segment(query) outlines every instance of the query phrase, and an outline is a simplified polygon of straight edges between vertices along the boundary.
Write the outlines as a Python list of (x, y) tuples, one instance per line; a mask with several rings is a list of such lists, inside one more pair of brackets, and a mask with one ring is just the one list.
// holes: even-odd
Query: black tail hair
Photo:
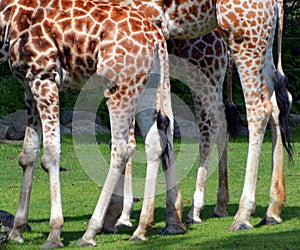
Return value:
[(169, 128), (170, 124), (170, 120), (168, 116), (162, 114), (160, 110), (157, 114), (157, 126), (159, 134), (162, 140), (163, 146), (162, 144), (163, 150), (163, 151), (161, 155), (162, 166), (164, 171), (166, 171), (171, 165), (173, 161), (173, 157), (174, 158), (172, 146), (169, 140), (168, 136), (167, 131)]
[(230, 135), (231, 136), (235, 137), (238, 135), (238, 131), (240, 126), (240, 121), (239, 121), (237, 108), (235, 104), (228, 101), (227, 101), (225, 105), (225, 112), (227, 123), (227, 128)]
[(291, 104), (289, 100), (287, 88), (288, 79), (287, 76), (277, 71), (276, 76), (276, 78), (274, 88), (275, 91), (277, 104), (280, 111), (279, 116), (279, 122), (282, 140), (282, 142), (288, 154), (290, 163), (291, 162), (293, 162), (293, 149), (291, 141), (293, 130), (291, 123), (289, 119), (289, 113)]

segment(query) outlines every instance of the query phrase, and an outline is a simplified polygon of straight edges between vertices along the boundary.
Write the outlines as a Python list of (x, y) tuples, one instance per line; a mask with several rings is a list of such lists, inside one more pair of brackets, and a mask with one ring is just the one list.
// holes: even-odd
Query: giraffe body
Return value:
[[(169, 95), (168, 64), (167, 52), (164, 37), (156, 27), (139, 12), (127, 6), (120, 6), (116, 4), (105, 4), (95, 1), (54, 0), (49, 2), (32, 1), (25, 7), (26, 3), (11, 0), (0, 2), (0, 17), (1, 39), (4, 45), (2, 55), (8, 59), (13, 73), (18, 77), (25, 87), (27, 110), (27, 125), (23, 148), (19, 158), (19, 162), (23, 169), (22, 190), (13, 228), (10, 234), (11, 239), (18, 242), (23, 242), (22, 229), (27, 223), (33, 173), (39, 152), (41, 138), (43, 134), (44, 153), (41, 160), (42, 167), (49, 173), (51, 202), (50, 233), (43, 248), (63, 247), (60, 237), (63, 221), (59, 174), (60, 160), (59, 99), (59, 90), (68, 87), (81, 89), (85, 83), (93, 74), (97, 74), (99, 82), (103, 89), (110, 115), (112, 134), (112, 149), (110, 169), (96, 208), (90, 221), (88, 229), (79, 245), (95, 245), (95, 236), (97, 232), (101, 231), (109, 202), (112, 195), (112, 190), (116, 187), (127, 161), (135, 150), (134, 129), (134, 114), (138, 99), (148, 82), (149, 77), (155, 65), (160, 69), (161, 79), (158, 89), (157, 102), (158, 122), (169, 121), (170, 125), (165, 128), (165, 139), (172, 141), (172, 125), (173, 121)], [(162, 149), (156, 121), (153, 126), (147, 149), (148, 158), (159, 165)], [(181, 196), (177, 187), (175, 187), (179, 201)], [(181, 216), (181, 202), (177, 207)]]

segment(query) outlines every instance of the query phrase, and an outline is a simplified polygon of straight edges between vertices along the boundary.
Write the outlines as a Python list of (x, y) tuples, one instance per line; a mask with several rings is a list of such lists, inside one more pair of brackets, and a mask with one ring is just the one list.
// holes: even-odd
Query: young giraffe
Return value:
[[(169, 53), (188, 61), (200, 68), (209, 80), (210, 84), (215, 88), (215, 94), (219, 97), (214, 104), (214, 112), (215, 118), (220, 122), (220, 128), (225, 131), (219, 133), (219, 137), (216, 138), (217, 142), (219, 158), (219, 186), (217, 196), (217, 203), (214, 212), (214, 216), (227, 216), (226, 206), (229, 200), (227, 170), (227, 140), (226, 131), (227, 127), (225, 119), (224, 107), (222, 95), (223, 83), (227, 67), (228, 57), (228, 52), (227, 47), (219, 31), (217, 29), (198, 39), (184, 40), (175, 40), (177, 39), (168, 40), (168, 49)], [(200, 138), (199, 144), (200, 154), (200, 159), (192, 207), (185, 222), (188, 223), (201, 223), (200, 213), (204, 206), (205, 200), (205, 188), (206, 180), (202, 181), (201, 176), (207, 176), (208, 166), (210, 155), (212, 148), (211, 140), (212, 136), (212, 125), (209, 113), (205, 109), (202, 103), (209, 100), (209, 95), (214, 93), (203, 94), (206, 96), (201, 96), (193, 91), (191, 91), (192, 96), (195, 106), (195, 117), (198, 125)], [(173, 70), (171, 64), (170, 72)]]
[[(131, 5), (145, 13), (157, 26), (161, 28), (166, 38), (175, 39), (190, 39), (203, 36), (218, 26), (222, 32), (229, 47), (231, 56), (237, 67), (243, 90), (245, 99), (249, 132), (249, 145), (244, 186), (238, 211), (230, 230), (248, 229), (252, 227), (249, 218), (255, 207), (255, 193), (258, 168), (262, 142), (267, 122), (271, 115), (271, 123), (273, 134), (273, 148), (272, 175), (270, 197), (270, 204), (264, 220), (267, 223), (281, 223), (280, 213), (285, 200), (284, 175), (284, 146), (287, 150), (290, 157), (292, 153), (289, 142), (289, 129), (287, 122), (290, 104), (290, 99), (286, 87), (286, 78), (279, 62), (276, 70), (273, 62), (272, 49), (277, 18), (280, 20), (279, 30), (282, 30), (283, 16), (283, 0), (249, 0), (245, 1), (219, 0), (214, 1), (208, 0), (184, 0), (180, 1), (174, 0), (163, 1), (151, 0), (138, 1), (132, 0), (119, 1)], [(147, 229), (151, 224), (154, 208), (153, 200), (144, 200), (139, 226), (131, 239), (136, 240), (144, 240)], [(212, 126), (213, 143), (221, 128)], [(211, 121), (213, 125), (219, 124), (212, 114)], [(177, 233), (165, 228), (162, 233)], [(203, 171), (201, 179), (206, 180), (205, 171)], [(201, 97), (201, 91), (196, 93)]]
[[(227, 67), (228, 55), (227, 45), (225, 43), (220, 32), (216, 29), (206, 35), (198, 39), (182, 40), (167, 40), (168, 52), (172, 55), (177, 56), (197, 66), (206, 77), (210, 80), (209, 83), (215, 88), (215, 92), (219, 97), (214, 105), (216, 118), (221, 122), (221, 126), (225, 131), (227, 127), (224, 117), (224, 111), (222, 99), (222, 95), (223, 83)], [(200, 142), (200, 159), (198, 173), (199, 177), (202, 171), (207, 171), (208, 167), (209, 159), (211, 148), (210, 140), (211, 134), (211, 124), (209, 116), (202, 104), (204, 98), (199, 96), (192, 91), (191, 92), (195, 107), (195, 117), (199, 128)], [(227, 136), (224, 138), (219, 138), (218, 146), (219, 158), (219, 186), (217, 196), (217, 203), (214, 212), (214, 216), (227, 216), (226, 206), (229, 200), (227, 170)], [(205, 201), (205, 183), (199, 178), (196, 179), (196, 187), (193, 200), (193, 204), (186, 220), (186, 224), (193, 223), (201, 223), (200, 213), (203, 208)], [(118, 220), (117, 226), (131, 227), (130, 217), (133, 207), (133, 200), (131, 183), (125, 183), (130, 180), (132, 176), (129, 176), (125, 179), (124, 194), (124, 202), (122, 214)], [(147, 122), (145, 114), (141, 112), (136, 117), (137, 124), (139, 125), (142, 136), (145, 137), (150, 127), (150, 123)], [(145, 102), (145, 106), (138, 109), (149, 109), (149, 102)], [(170, 71), (176, 70), (177, 65), (171, 65)], [(130, 165), (126, 167), (127, 172), (131, 175)], [(139, 105), (144, 105), (144, 98), (142, 101)], [(107, 229), (107, 231), (116, 231), (111, 229)], [(154, 99), (151, 95), (149, 99)], [(229, 70), (231, 72), (232, 66)], [(155, 109), (153, 104), (153, 110)]]
[[(41, 137), (43, 135), (44, 154), (41, 160), (42, 167), (49, 173), (51, 202), (50, 233), (44, 248), (63, 247), (60, 237), (63, 224), (59, 171), (60, 161), (59, 98), (59, 90), (66, 87), (81, 89), (85, 83), (95, 72), (98, 76), (99, 84), (103, 89), (110, 115), (112, 138), (112, 148), (110, 169), (96, 208), (89, 224), (89, 228), (84, 237), (93, 238), (101, 229), (112, 192), (118, 181), (128, 159), (135, 150), (134, 127), (135, 122), (134, 115), (138, 99), (148, 82), (149, 76), (159, 61), (160, 77), (157, 95), (157, 120), (151, 129), (151, 137), (146, 138), (146, 149), (149, 164), (159, 164), (163, 152), (162, 145), (169, 143), (168, 153), (172, 155), (172, 129), (173, 117), (170, 102), (170, 95), (168, 73), (168, 60), (165, 39), (157, 28), (139, 12), (129, 7), (112, 4), (104, 4), (96, 1), (72, 0), (55, 0), (44, 2), (37, 1), (0, 0), (0, 39), (3, 45), (1, 54), (9, 61), (12, 71), (20, 80), (25, 88), (27, 111), (27, 125), (23, 148), (18, 160), (23, 170), (22, 188), (13, 228), (9, 237), (15, 242), (23, 242), (22, 229), (27, 223), (33, 173), (39, 153)], [(174, 197), (181, 202), (181, 197), (177, 186), (172, 189)], [(176, 168), (168, 166), (173, 174)], [(180, 216), (181, 212), (174, 207), (175, 212)], [(164, 133), (164, 139), (159, 138)], [(9, 53), (5, 54), (9, 48)]]

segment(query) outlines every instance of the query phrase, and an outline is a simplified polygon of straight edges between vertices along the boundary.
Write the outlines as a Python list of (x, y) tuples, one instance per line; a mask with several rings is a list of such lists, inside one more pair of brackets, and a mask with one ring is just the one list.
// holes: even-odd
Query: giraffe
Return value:
[[(128, 159), (135, 150), (134, 127), (134, 112), (138, 100), (148, 82), (150, 73), (158, 67), (161, 77), (157, 92), (157, 120), (151, 128), (151, 137), (146, 138), (146, 148), (149, 164), (159, 164), (161, 156), (167, 159), (172, 153), (172, 112), (170, 102), (170, 86), (168, 76), (168, 59), (165, 39), (160, 31), (138, 11), (130, 7), (84, 0), (53, 0), (45, 2), (34, 0), (27, 2), (16, 0), (0, 0), (0, 35), (2, 46), (1, 55), (8, 60), (12, 71), (24, 86), (27, 109), (27, 128), (22, 151), (18, 159), (23, 171), (22, 187), (14, 224), (9, 236), (15, 242), (23, 243), (22, 229), (27, 223), (33, 173), (38, 156), (42, 135), (44, 152), (41, 161), (42, 168), (49, 173), (51, 206), (50, 223), (50, 233), (43, 248), (63, 247), (60, 237), (64, 222), (63, 218), (59, 171), (60, 161), (59, 98), (59, 90), (69, 87), (81, 89), (89, 78), (96, 73), (98, 82), (103, 90), (110, 115), (112, 134), (112, 148), (110, 169), (98, 202), (89, 224), (89, 228), (83, 237), (93, 240), (97, 232), (101, 231), (107, 208), (112, 194), (111, 190), (116, 186)], [(181, 197), (176, 185), (171, 191), (178, 205), (174, 205), (174, 220), (181, 220)], [(174, 176), (174, 165), (170, 158), (169, 172)], [(167, 150), (161, 146), (165, 144), (168, 144)], [(97, 243), (89, 241), (88, 245), (94, 245)], [(83, 242), (78, 245), (87, 245)], [(163, 140), (159, 135), (164, 135)]]
[[(177, 56), (194, 64), (203, 72), (210, 81), (209, 83), (214, 86), (215, 90), (219, 97), (214, 105), (217, 118), (221, 122), (221, 126), (225, 131), (227, 127), (224, 118), (224, 111), (222, 99), (222, 95), (223, 83), (227, 67), (228, 61), (232, 61), (228, 53), (227, 46), (224, 41), (220, 32), (216, 29), (198, 39), (189, 39), (185, 40), (171, 39), (167, 41), (168, 51), (171, 55)], [(207, 171), (211, 146), (209, 139), (211, 135), (211, 125), (209, 116), (201, 104), (204, 99), (191, 91), (195, 107), (195, 117), (199, 128), (200, 148), (200, 154), (199, 171)], [(217, 203), (213, 215), (219, 217), (227, 216), (226, 205), (229, 200), (227, 170), (227, 136), (224, 138), (219, 138), (220, 142), (218, 143), (219, 161), (219, 186), (217, 196)], [(186, 219), (185, 223), (201, 223), (200, 212), (203, 208), (204, 204), (205, 190), (205, 181), (203, 184), (200, 178), (197, 178), (192, 207)], [(124, 190), (130, 191), (124, 191), (124, 204), (122, 213), (117, 222), (117, 227), (131, 227), (130, 217), (133, 207), (133, 195), (132, 188), (127, 186), (125, 182)], [(137, 125), (139, 125), (142, 136), (145, 137), (151, 123), (145, 121), (145, 114), (141, 113), (136, 116)], [(131, 165), (125, 168), (129, 171), (128, 182), (131, 179)], [(232, 72), (232, 63), (228, 67), (228, 71)], [(146, 101), (145, 106), (140, 109), (150, 108)], [(228, 77), (228, 85), (231, 86), (231, 77)], [(231, 93), (229, 93), (230, 102), (233, 103)], [(117, 231), (112, 229), (107, 229), (107, 231)], [(175, 71), (177, 66), (173, 65)], [(143, 100), (140, 105), (144, 104)], [(170, 70), (172, 72), (172, 64)]]
[[(213, 215), (218, 217), (223, 216), (227, 216), (226, 205), (229, 200), (228, 186), (227, 169), (227, 138), (226, 133), (227, 125), (225, 119), (224, 107), (222, 95), (223, 84), (229, 56), (227, 50), (227, 46), (224, 41), (220, 32), (216, 29), (198, 39), (183, 40), (171, 39), (167, 41), (169, 53), (189, 61), (198, 66), (210, 81), (211, 85), (215, 87), (215, 91), (219, 97), (214, 104), (216, 119), (220, 121), (220, 127), (224, 130), (217, 139), (219, 158), (219, 184), (217, 196), (217, 203), (214, 209)], [(206, 181), (201, 180), (201, 176), (207, 175), (207, 173), (202, 174), (208, 170), (208, 164), (212, 147), (210, 139), (212, 136), (212, 126), (209, 115), (201, 103), (206, 100), (197, 93), (191, 91), (192, 96), (195, 106), (195, 116), (199, 129), (199, 139), (200, 159), (196, 181), (195, 191), (194, 193), (192, 207), (188, 214), (185, 222), (188, 224), (193, 223), (201, 223), (200, 213), (204, 206), (205, 200), (205, 187)], [(210, 96), (206, 96), (208, 100)]]
[[(280, 59), (281, 51), (281, 35), (280, 38), (277, 70), (274, 64), (272, 52), (273, 43), (277, 20), (279, 20), (279, 34), (282, 34), (283, 22), (283, 0), (277, 0), (249, 0), (245, 1), (219, 0), (183, 0), (179, 1), (175, 0), (146, 0), (142, 1), (124, 0), (119, 2), (125, 5), (130, 5), (144, 12), (147, 17), (156, 25), (160, 27), (166, 39), (191, 39), (198, 38), (218, 27), (222, 34), (229, 48), (230, 53), (239, 73), (245, 100), (248, 126), (249, 130), (249, 143), (244, 186), (238, 209), (230, 230), (251, 229), (250, 217), (255, 209), (255, 197), (258, 168), (262, 142), (268, 120), (270, 120), (273, 133), (272, 138), (272, 174), (270, 194), (270, 202), (263, 223), (268, 224), (281, 223), (280, 213), (285, 201), (284, 174), (284, 147), (292, 159), (292, 150), (290, 144), (289, 126), (287, 120), (291, 99), (286, 88), (287, 79), (283, 72)], [(146, 210), (155, 206), (153, 201), (144, 200), (139, 225), (130, 240), (146, 240), (146, 232), (153, 218), (153, 209)], [(211, 139), (212, 143), (221, 129), (212, 127), (212, 135), (216, 135)], [(166, 228), (162, 230), (162, 234), (174, 233)], [(205, 170), (200, 178), (206, 181)], [(212, 115), (212, 124), (218, 124)]]

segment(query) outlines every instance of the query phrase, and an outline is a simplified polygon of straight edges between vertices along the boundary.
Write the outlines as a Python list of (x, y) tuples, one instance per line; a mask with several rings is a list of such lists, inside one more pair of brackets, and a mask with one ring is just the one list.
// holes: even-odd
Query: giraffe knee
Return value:
[(112, 143), (111, 145), (111, 149), (113, 153), (120, 157), (125, 159), (129, 159), (135, 151), (136, 147), (137, 146), (133, 143), (129, 143), (124, 140), (121, 141), (117, 143)]
[(23, 150), (19, 155), (18, 157), (19, 165), (24, 169), (29, 166), (32, 166), (33, 167), (35, 163), (36, 159), (34, 153), (35, 152), (29, 153), (25, 153)]
[(53, 167), (55, 167), (59, 168), (60, 155), (59, 151), (58, 153), (52, 153), (48, 154), (45, 152), (41, 159), (41, 165), (44, 170), (44, 171), (49, 172), (49, 169)]

